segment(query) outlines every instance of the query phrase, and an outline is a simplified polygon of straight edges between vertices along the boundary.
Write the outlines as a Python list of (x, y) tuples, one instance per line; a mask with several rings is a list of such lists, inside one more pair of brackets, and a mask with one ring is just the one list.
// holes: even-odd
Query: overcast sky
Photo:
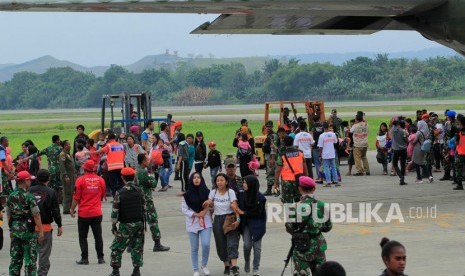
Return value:
[(13, 63), (20, 63), (46, 55), (51, 55), (55, 57), (88, 66), (116, 64), (125, 65), (130, 64), (147, 55), (164, 53), (166, 49), (178, 51), (180, 56), (185, 57), (189, 54), (201, 54), (205, 56), (226, 57), (280, 55), (315, 53), (341, 53), (367, 51), (384, 53), (417, 50), (441, 46), (436, 43), (427, 40), (415, 32), (386, 31), (367, 36), (283, 36), (261, 35), (190, 35), (189, 32), (205, 22), (213, 20), (218, 15), (176, 14), (124, 14), (92, 13), (32, 13), (0, 12), (0, 64)]

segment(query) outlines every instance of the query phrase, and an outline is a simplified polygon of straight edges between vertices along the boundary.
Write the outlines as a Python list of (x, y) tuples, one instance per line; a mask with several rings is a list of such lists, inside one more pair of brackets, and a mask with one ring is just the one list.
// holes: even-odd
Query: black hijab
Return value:
[(200, 174), (201, 182), (199, 186), (194, 185), (193, 181), (194, 175), (199, 173), (195, 172), (191, 174), (188, 185), (188, 190), (184, 195), (184, 197), (185, 201), (189, 208), (190, 208), (196, 212), (201, 212), (203, 209), (202, 205), (208, 198), (210, 191), (206, 186), (204, 178), (203, 178)]
[(258, 209), (258, 201), (259, 183), (258, 178), (253, 175), (249, 175), (245, 177), (244, 176), (244, 181), (247, 183), (248, 189), (245, 193), (245, 206), (247, 211), (252, 211)]

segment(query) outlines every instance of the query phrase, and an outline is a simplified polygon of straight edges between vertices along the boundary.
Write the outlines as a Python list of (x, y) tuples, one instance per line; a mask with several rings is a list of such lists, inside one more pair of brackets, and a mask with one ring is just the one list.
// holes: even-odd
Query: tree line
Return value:
[(139, 73), (133, 73), (117, 65), (112, 65), (100, 78), (91, 73), (80, 72), (68, 67), (60, 68), (51, 68), (42, 74), (27, 72), (16, 73), (11, 80), (0, 83), (0, 108), (5, 109), (34, 108), (38, 109), (49, 108), (94, 107), (100, 106), (102, 94), (115, 94), (123, 92), (151, 92), (154, 105), (191, 105), (257, 103), (273, 100), (385, 100), (417, 97), (428, 98), (465, 94), (465, 60), (459, 57), (438, 57), (425, 60), (399, 58), (391, 60), (387, 54), (379, 54), (375, 58), (359, 57), (338, 65), (323, 63), (300, 64), (295, 58), (285, 62), (275, 59), (267, 60), (261, 69), (249, 73), (243, 64), (235, 63), (199, 68), (194, 67), (188, 63), (179, 63), (176, 69), (149, 69)]

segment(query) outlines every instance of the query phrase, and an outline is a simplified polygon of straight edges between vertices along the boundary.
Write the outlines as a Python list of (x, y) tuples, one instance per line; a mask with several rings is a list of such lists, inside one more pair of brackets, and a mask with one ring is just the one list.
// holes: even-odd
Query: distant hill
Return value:
[[(182, 62), (187, 63), (195, 67), (208, 67), (215, 64), (243, 63), (248, 73), (258, 70), (261, 70), (268, 59), (276, 58), (285, 61), (293, 58), (298, 59), (300, 64), (318, 62), (323, 63), (328, 62), (336, 65), (340, 65), (346, 61), (362, 56), (373, 58), (379, 53), (371, 52), (354, 52), (352, 53), (327, 53), (273, 56), (259, 57), (217, 58), (211, 57), (207, 58), (201, 57), (180, 57), (176, 55), (166, 54), (152, 55), (146, 56), (133, 63), (123, 67), (132, 72), (139, 73), (147, 69), (157, 69), (161, 68), (174, 69)], [(84, 72), (90, 72), (98, 76), (103, 76), (104, 72), (109, 68), (109, 65), (91, 67), (87, 67), (64, 60), (60, 60), (48, 55), (20, 64), (0, 64), (0, 82), (9, 81), (16, 72), (26, 71), (39, 73), (44, 73), (48, 68), (65, 67), (70, 67), (76, 70)], [(388, 54), (390, 58), (425, 59), (433, 57), (442, 56), (448, 57), (455, 56), (460, 56), (454, 51), (444, 47), (436, 47), (417, 51), (411, 51), (392, 53)]]

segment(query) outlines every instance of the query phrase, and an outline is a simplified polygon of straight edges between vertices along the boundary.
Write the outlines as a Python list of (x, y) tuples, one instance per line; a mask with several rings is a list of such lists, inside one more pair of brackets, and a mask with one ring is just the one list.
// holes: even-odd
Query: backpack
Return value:
[(163, 165), (164, 163), (163, 159), (162, 154), (159, 150), (152, 150), (151, 155), (151, 157), (152, 163), (158, 166)]
[[(421, 144), (421, 148), (420, 148), (422, 152), (429, 153), (431, 151), (431, 147), (432, 143), (431, 139), (427, 139), (422, 143)], [(423, 136), (423, 133), (422, 134)]]

